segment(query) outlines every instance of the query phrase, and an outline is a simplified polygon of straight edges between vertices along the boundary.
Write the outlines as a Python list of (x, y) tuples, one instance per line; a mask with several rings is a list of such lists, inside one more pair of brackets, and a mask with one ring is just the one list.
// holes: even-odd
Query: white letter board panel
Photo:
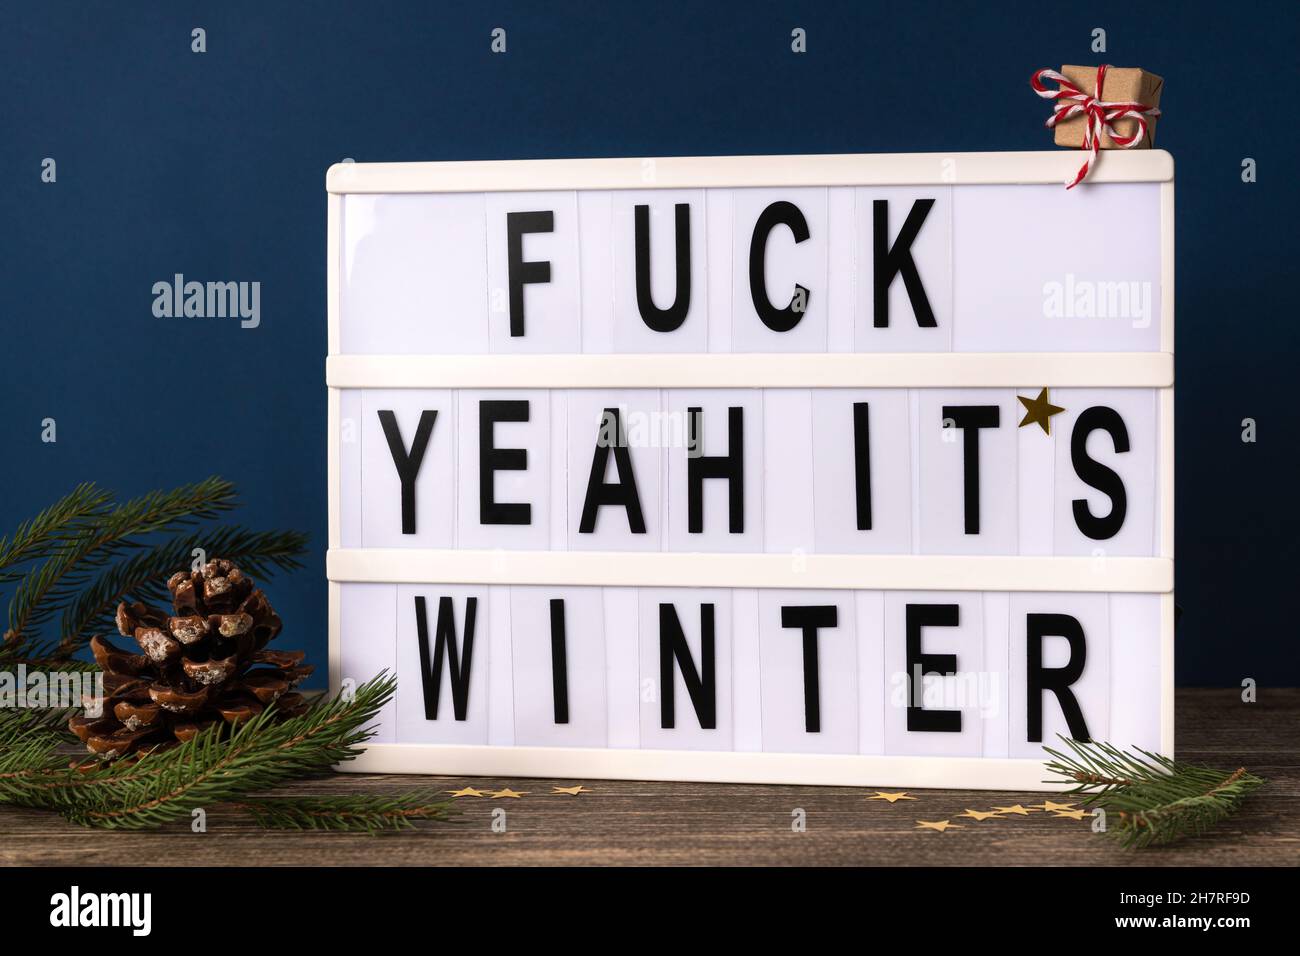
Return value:
[(1043, 789), (1043, 748), (1070, 736), (1172, 754), (1173, 600), (1173, 175), (1167, 152), (1108, 153), (1092, 181), (1066, 192), (1074, 158), (1065, 152), (337, 165), (328, 174), (330, 684), (395, 672), (399, 688), (365, 754), (346, 769), (371, 771)]

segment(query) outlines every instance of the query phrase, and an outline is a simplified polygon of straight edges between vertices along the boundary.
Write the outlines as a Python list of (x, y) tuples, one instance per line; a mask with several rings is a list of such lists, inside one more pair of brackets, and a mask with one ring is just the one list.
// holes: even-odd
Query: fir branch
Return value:
[(58, 753), (66, 738), (52, 722), (65, 712), (17, 711), (0, 711), (0, 801), (28, 806), (39, 805), (28, 801), (34, 786), (62, 768), (66, 768), (67, 760)]
[(195, 484), (182, 486), (173, 490), (152, 492), (118, 506), (104, 514), (98, 515), (76, 534), (56, 547), (53, 553), (41, 566), (24, 577), (9, 606), (9, 630), (5, 636), (5, 643), (33, 648), (35, 642), (32, 632), (48, 619), (66, 602), (72, 599), (94, 572), (130, 549), (142, 546), (133, 538), (212, 518), (236, 505), (234, 486), (223, 479), (212, 477)]
[(384, 673), (356, 689), (352, 698), (319, 699), (301, 716), (276, 722), (273, 707), (242, 724), (229, 739), (221, 739), (221, 725), (214, 726), (182, 745), (157, 753), (147, 753), (134, 763), (118, 762), (95, 768), (82, 767), (44, 778), (26, 787), (19, 802), (55, 810), (73, 822), (103, 828), (140, 829), (155, 826), (189, 815), (193, 809), (228, 801), (245, 794), (266, 790), (289, 780), (318, 775), (358, 754), (357, 746), (374, 734), (367, 726), (395, 691), (396, 678)]
[(57, 647), (46, 645), (36, 645), (28, 647), (8, 647), (0, 646), (0, 667), (9, 669), (24, 665), (30, 671), (37, 670), (91, 673), (100, 669), (93, 660), (83, 660), (64, 656)]
[(1085, 805), (1100, 808), (1119, 823), (1109, 823), (1105, 830), (1127, 847), (1139, 848), (1170, 843), (1190, 835), (1200, 835), (1237, 810), (1246, 796), (1266, 782), (1242, 768), (1229, 772), (1179, 761), (1138, 749), (1139, 757), (1105, 743), (1086, 743), (1062, 738), (1073, 752), (1068, 754), (1044, 747), (1054, 759), (1046, 767), (1059, 778), (1077, 785), (1071, 792), (1086, 795)]
[(252, 798), (236, 802), (233, 806), (250, 814), (261, 827), (274, 829), (321, 830), (376, 833), (383, 831), (395, 831), (412, 828), (415, 820), (445, 821), (454, 813), (446, 799), (437, 799), (436, 791), (416, 791), (409, 793), (389, 796), (370, 794), (293, 797)]
[(70, 537), (79, 534), (90, 520), (103, 517), (112, 499), (111, 493), (100, 490), (92, 483), (82, 483), (61, 499), (18, 527), (11, 538), (0, 538), (0, 584), (9, 584), (22, 578), (21, 566), (49, 556)]
[(165, 605), (171, 602), (163, 583), (176, 569), (188, 566), (196, 549), (233, 561), (247, 574), (264, 579), (272, 576), (276, 570), (288, 571), (302, 567), (299, 557), (306, 552), (307, 535), (297, 531), (254, 532), (236, 526), (192, 531), (149, 546), (114, 565), (89, 584), (66, 609), (63, 617), (59, 656), (72, 655), (94, 632), (113, 629), (115, 608), (123, 600)]
[[(14, 727), (14, 734), (19, 735), (26, 730), (52, 732), (64, 742), (75, 741), (75, 737), (68, 729), (68, 722), (71, 717), (84, 714), (84, 708), (79, 706), (72, 707), (31, 707), (19, 709), (0, 709), (0, 740), (7, 739), (2, 736)], [(87, 666), (89, 670), (98, 670), (96, 665), (90, 662)]]

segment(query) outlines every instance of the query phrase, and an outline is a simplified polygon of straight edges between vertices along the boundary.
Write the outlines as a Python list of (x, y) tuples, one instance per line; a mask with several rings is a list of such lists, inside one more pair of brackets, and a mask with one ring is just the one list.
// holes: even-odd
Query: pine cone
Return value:
[(202, 571), (176, 573), (166, 582), (173, 599), (173, 615), (164, 614), (141, 603), (120, 603), (115, 616), (119, 633), (134, 639), (141, 653), (124, 650), (97, 636), (89, 642), (95, 658), (105, 675), (102, 717), (73, 717), (69, 726), (93, 754), (111, 760), (143, 750), (166, 748), (191, 739), (203, 730), (220, 722), (227, 730), (260, 713), (274, 701), (279, 716), (294, 716), (307, 708), (302, 695), (291, 692), (314, 668), (302, 664), (304, 653), (267, 650), (266, 645), (280, 632), (282, 623), (261, 590), (231, 562), (213, 558)]

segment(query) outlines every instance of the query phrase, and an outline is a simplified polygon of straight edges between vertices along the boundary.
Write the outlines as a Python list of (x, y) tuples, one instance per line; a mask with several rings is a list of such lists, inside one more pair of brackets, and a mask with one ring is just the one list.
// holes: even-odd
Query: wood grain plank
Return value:
[[(860, 789), (583, 780), (593, 792), (575, 797), (551, 794), (551, 788), (577, 781), (345, 775), (291, 786), (293, 793), (391, 792), (435, 786), (449, 790), (472, 784), (481, 789), (509, 786), (528, 794), (521, 799), (460, 798), (454, 802), (460, 814), (455, 823), (422, 825), (417, 831), (381, 836), (259, 830), (230, 807), (214, 806), (208, 814), (208, 832), (194, 834), (185, 822), (144, 833), (94, 831), (71, 825), (48, 813), (0, 807), (0, 862), (4, 865), (749, 865), (1051, 865), (1132, 866), (1295, 865), (1300, 862), (1300, 689), (1264, 690), (1258, 703), (1245, 704), (1235, 689), (1178, 691), (1178, 755), (1229, 769), (1242, 764), (1270, 781), (1238, 815), (1207, 837), (1164, 848), (1130, 853), (1091, 833), (1088, 824), (1037, 813), (978, 822), (955, 817), (964, 809), (1043, 802), (1043, 795), (973, 791), (915, 791), (916, 801), (869, 801)], [(965, 828), (944, 833), (915, 830), (916, 819), (953, 819)], [(806, 814), (806, 832), (792, 831), (792, 813), (801, 809)], [(505, 810), (506, 832), (492, 831), (493, 810)]]

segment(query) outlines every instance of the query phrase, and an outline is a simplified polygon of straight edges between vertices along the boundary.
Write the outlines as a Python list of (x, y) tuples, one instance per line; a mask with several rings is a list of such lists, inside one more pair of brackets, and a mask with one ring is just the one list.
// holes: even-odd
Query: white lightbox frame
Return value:
[[(341, 585), (346, 582), (718, 587), (891, 590), (1078, 591), (1160, 595), (1160, 751), (1174, 753), (1174, 448), (1173, 425), (1174, 254), (1174, 159), (1164, 150), (1107, 151), (1080, 190), (1101, 183), (1160, 183), (1160, 351), (1141, 353), (637, 354), (509, 355), (342, 355), (340, 349), (342, 204), (345, 194), (929, 185), (1064, 184), (1078, 168), (1077, 151), (645, 158), (334, 165), (327, 172), (328, 454), (329, 684), (332, 693), (341, 687)], [(809, 554), (796, 574), (787, 555), (442, 550), (341, 548), (340, 402), (342, 388), (857, 387), (1037, 387), (1048, 380), (1056, 387), (1144, 387), (1158, 389), (1158, 555), (1150, 558)], [(1044, 781), (1044, 765), (1038, 759), (651, 750), (379, 743), (338, 769), (352, 772), (988, 789), (1053, 791), (1066, 787)]]

